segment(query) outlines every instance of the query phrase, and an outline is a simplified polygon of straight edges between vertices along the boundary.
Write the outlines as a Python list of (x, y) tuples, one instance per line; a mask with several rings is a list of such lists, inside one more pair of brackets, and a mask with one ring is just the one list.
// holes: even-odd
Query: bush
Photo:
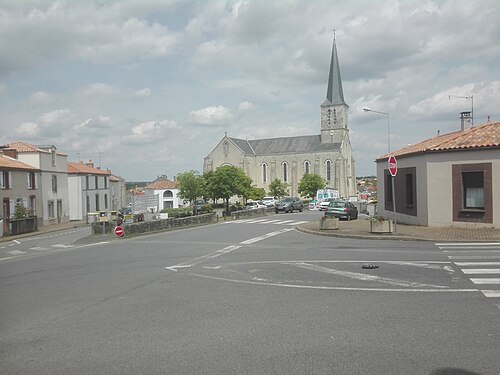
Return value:
[(207, 204), (203, 205), (201, 209), (201, 213), (211, 213), (215, 210), (213, 208), (210, 204)]
[(20, 204), (16, 204), (15, 207), (14, 214), (14, 218), (17, 219), (21, 219), (29, 216), (29, 212), (27, 208)]
[(164, 213), (168, 213), (169, 218), (179, 218), (191, 216), (193, 215), (191, 206), (186, 208), (172, 208), (164, 209), (159, 212)]

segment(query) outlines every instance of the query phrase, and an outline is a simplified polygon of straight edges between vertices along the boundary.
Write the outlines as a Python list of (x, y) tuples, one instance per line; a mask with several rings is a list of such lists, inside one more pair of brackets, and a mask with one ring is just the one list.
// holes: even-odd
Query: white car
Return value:
[(270, 196), (267, 196), (262, 199), (263, 204), (267, 207), (274, 207), (276, 203), (276, 201), (274, 197)]
[(339, 199), (332, 198), (328, 198), (330, 199), (325, 200), (321, 202), (320, 202), (319, 206), (319, 210), (322, 211), (326, 211), (327, 208), (331, 202), (338, 200)]
[(250, 201), (245, 204), (245, 209), (248, 210), (263, 208), (264, 208), (268, 207), (261, 201)]

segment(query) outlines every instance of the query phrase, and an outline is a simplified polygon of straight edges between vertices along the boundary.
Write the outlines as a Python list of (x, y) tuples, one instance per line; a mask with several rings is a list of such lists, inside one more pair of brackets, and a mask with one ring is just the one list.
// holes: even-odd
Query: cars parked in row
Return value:
[(326, 209), (325, 213), (325, 217), (330, 217), (349, 220), (358, 218), (358, 210), (356, 206), (352, 203), (347, 201), (337, 200), (333, 200), (335, 201), (330, 202)]
[(275, 213), (277, 213), (281, 211), (288, 212), (292, 212), (295, 210), (302, 212), (304, 207), (302, 201), (297, 197), (285, 197), (276, 203), (275, 208)]
[(263, 208), (267, 208), (267, 206), (261, 201), (250, 201), (245, 204), (245, 208), (246, 210)]
[(272, 196), (265, 196), (264, 198), (263, 196), (262, 202), (268, 207), (274, 207), (276, 203), (276, 201), (274, 197)]

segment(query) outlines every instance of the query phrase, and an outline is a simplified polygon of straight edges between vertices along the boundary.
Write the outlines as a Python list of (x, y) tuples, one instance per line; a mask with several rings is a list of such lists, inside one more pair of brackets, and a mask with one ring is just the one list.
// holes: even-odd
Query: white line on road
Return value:
[(13, 242), (17, 243), (15, 244), (19, 244), (22, 243), (17, 240), (13, 240)]
[(500, 284), (500, 278), (470, 278), (471, 281), (475, 284)]
[(72, 245), (56, 244), (51, 246), (54, 246), (52, 247), (65, 248), (70, 248), (74, 246)]
[(476, 259), (476, 260), (481, 259), (500, 259), (500, 255), (462, 255), (460, 256), (448, 256), (448, 258), (453, 260)]
[(0, 258), (0, 261), (2, 261), (10, 259), (16, 258), (16, 256), (11, 256), (13, 257), (8, 257)]
[(479, 242), (475, 243), (471, 242), (457, 243), (449, 242), (451, 243), (435, 243), (436, 246), (500, 246), (500, 242), (492, 242), (488, 243), (484, 242)]
[(464, 248), (459, 248), (465, 250), (443, 250), (444, 253), (467, 253), (465, 252), (474, 253), (500, 253), (500, 250), (478, 250), (475, 247), (471, 247), (470, 249), (476, 249), (476, 250), (473, 251), (467, 250)]
[(274, 236), (293, 230), (293, 229), (286, 228), (275, 232), (273, 232), (257, 237), (244, 241), (240, 242), (240, 244), (248, 245)]
[(464, 274), (500, 274), (500, 269), (490, 269), (487, 268), (483, 269), (461, 269)]
[(490, 266), (496, 265), (500, 265), (500, 262), (456, 262), (454, 263), (458, 266), (485, 266), (492, 265)]
[(12, 255), (18, 255), (25, 254), (26, 252), (18, 250), (11, 250), (13, 251), (8, 251), (6, 252)]
[(500, 290), (481, 290), (482, 293), (487, 297), (491, 298), (500, 297)]

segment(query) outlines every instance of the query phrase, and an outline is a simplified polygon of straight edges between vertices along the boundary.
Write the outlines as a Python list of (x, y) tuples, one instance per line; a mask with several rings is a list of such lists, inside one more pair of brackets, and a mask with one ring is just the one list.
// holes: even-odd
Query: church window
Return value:
[(305, 161), (304, 164), (304, 174), (309, 174), (310, 172), (310, 163), (307, 161)]
[(288, 165), (285, 161), (283, 164), (283, 180), (284, 182), (288, 182)]
[(262, 165), (262, 181), (263, 183), (267, 183), (267, 165), (268, 164), (264, 163)]
[(329, 181), (331, 180), (331, 161), (329, 160), (327, 161), (326, 162), (326, 180)]

